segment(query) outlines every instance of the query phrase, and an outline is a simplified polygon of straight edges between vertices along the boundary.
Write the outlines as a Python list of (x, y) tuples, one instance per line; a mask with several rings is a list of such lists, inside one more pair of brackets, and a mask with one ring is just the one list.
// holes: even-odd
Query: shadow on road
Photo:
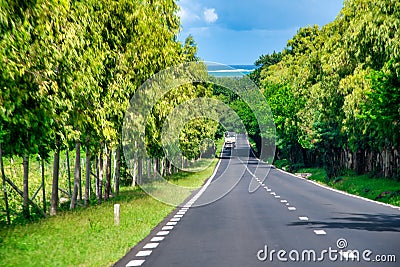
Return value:
[(371, 231), (378, 232), (387, 231), (396, 232), (400, 232), (400, 215), (374, 214), (350, 213), (338, 213), (344, 216), (342, 217), (332, 217), (330, 221), (318, 221), (296, 222), (287, 225), (290, 226), (301, 226), (307, 225), (310, 229), (316, 225), (320, 228), (331, 229), (351, 229)]

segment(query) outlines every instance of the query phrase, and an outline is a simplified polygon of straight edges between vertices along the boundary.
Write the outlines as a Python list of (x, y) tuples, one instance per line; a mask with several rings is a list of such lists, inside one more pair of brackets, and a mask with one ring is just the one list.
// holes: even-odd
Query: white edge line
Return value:
[[(398, 206), (393, 205), (373, 200), (363, 197), (355, 195), (336, 189), (323, 185), (311, 180), (300, 177), (286, 171), (282, 170), (271, 164), (269, 164), (257, 158), (252, 149), (251, 150), (251, 151), (256, 159), (260, 162), (261, 162), (270, 166), (279, 171), (290, 175), (298, 179), (306, 180), (306, 181), (314, 184), (332, 191), (345, 195), (363, 200), (369, 202), (388, 207), (395, 209), (400, 210), (400, 207)], [(250, 144), (247, 139), (248, 146)]]
[(318, 186), (334, 192), (338, 193), (355, 198), (363, 200), (369, 202), (377, 204), (383, 206), (389, 207), (395, 209), (400, 210), (400, 207), (385, 203), (369, 199), (364, 197), (351, 194), (347, 192), (332, 188), (332, 187), (318, 183), (315, 181), (303, 178), (275, 167), (275, 169), (279, 171), (292, 176), (298, 179), (304, 180), (308, 182)]

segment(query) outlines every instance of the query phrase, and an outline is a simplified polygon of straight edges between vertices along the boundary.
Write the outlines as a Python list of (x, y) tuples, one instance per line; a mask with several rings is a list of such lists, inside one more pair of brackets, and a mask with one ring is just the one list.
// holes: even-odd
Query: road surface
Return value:
[[(197, 195), (175, 211), (160, 224), (146, 239), (141, 242), (114, 266), (186, 266), (190, 267), (219, 266), (400, 266), (400, 208), (391, 207), (348, 195), (319, 186), (311, 182), (276, 169), (242, 152), (248, 150), (248, 143), (244, 135), (238, 137), (236, 150), (225, 150), (212, 183), (201, 195)], [(223, 188), (218, 194), (228, 189), (223, 187), (227, 184), (235, 185), (230, 192), (217, 200), (212, 202), (219, 188)]]

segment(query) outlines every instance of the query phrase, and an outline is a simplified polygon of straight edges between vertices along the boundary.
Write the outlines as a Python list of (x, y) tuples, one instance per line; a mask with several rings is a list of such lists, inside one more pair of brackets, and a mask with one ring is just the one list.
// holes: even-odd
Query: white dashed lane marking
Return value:
[[(149, 256), (153, 251), (148, 249), (154, 249), (158, 247), (159, 243), (164, 240), (165, 236), (167, 236), (174, 227), (181, 219), (203, 193), (211, 182), (215, 176), (219, 167), (221, 161), (219, 160), (215, 168), (213, 173), (206, 183), (197, 194), (190, 199), (170, 220), (170, 221), (166, 223), (166, 226), (162, 227), (162, 230), (156, 233), (156, 235), (151, 239), (151, 243), (147, 243), (143, 248), (148, 250), (142, 250), (137, 253), (135, 257), (145, 257)], [(125, 267), (132, 267), (141, 266), (146, 261), (142, 259), (134, 259), (129, 262)], [(222, 151), (221, 154), (222, 156)]]
[[(246, 168), (253, 177), (258, 181), (260, 185), (264, 187), (264, 189), (272, 195), (274, 195), (276, 199), (282, 198), (274, 192), (267, 186), (262, 182), (260, 181), (258, 177), (247, 168), (247, 166), (245, 166)], [(287, 200), (283, 199), (281, 199), (280, 202), (286, 205), (289, 211), (296, 211), (296, 207), (290, 205)], [(317, 230), (313, 230), (316, 235), (325, 235), (327, 234), (324, 230), (318, 229)], [(297, 218), (301, 221), (307, 221), (310, 219), (306, 216), (301, 216)]]
[(161, 236), (157, 236), (155, 237), (154, 237), (149, 241), (154, 242), (159, 242), (163, 240), (164, 240), (165, 237)]
[(148, 243), (142, 248), (147, 249), (152, 249), (156, 248), (159, 244), (160, 243)]
[(126, 266), (127, 267), (135, 267), (140, 266), (146, 261), (144, 260), (133, 260), (129, 262)]
[(164, 236), (169, 234), (169, 231), (160, 231), (155, 235), (160, 236)]
[(138, 257), (144, 257), (149, 256), (152, 252), (152, 250), (143, 250), (145, 251), (140, 251), (135, 255)]
[(323, 230), (314, 230), (314, 233), (318, 235), (326, 235), (326, 232)]

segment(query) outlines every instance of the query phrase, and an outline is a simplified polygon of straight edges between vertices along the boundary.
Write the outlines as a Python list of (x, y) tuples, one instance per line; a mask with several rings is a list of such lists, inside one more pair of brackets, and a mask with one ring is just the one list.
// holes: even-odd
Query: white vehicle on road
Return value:
[(225, 148), (235, 148), (236, 144), (236, 133), (234, 132), (225, 132), (224, 144)]

